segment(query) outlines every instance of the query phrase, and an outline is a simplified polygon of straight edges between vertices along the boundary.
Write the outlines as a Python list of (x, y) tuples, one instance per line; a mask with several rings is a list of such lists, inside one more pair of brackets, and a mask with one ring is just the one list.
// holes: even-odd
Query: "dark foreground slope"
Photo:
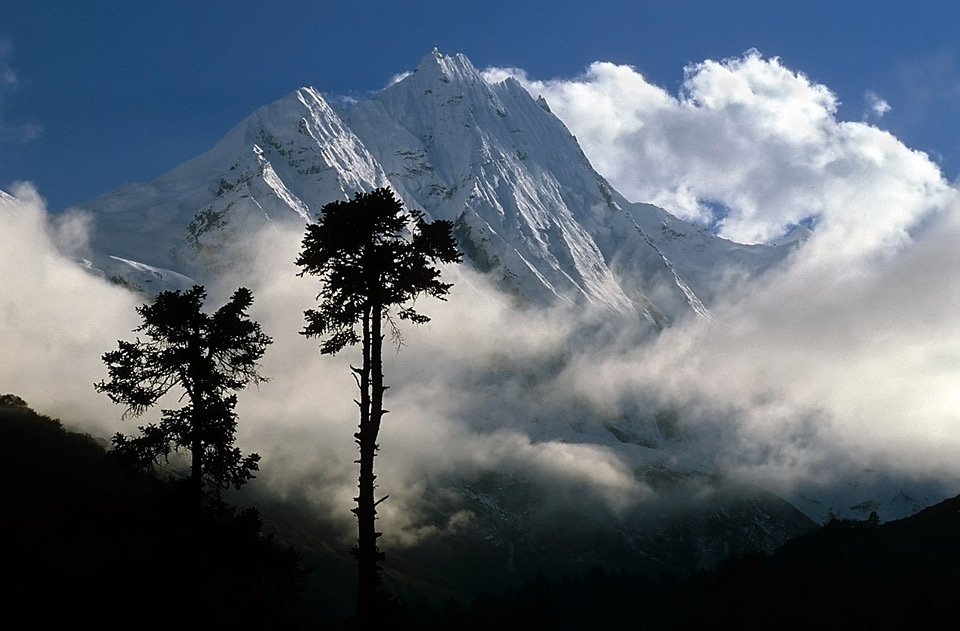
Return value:
[[(133, 475), (105, 455), (103, 447), (88, 436), (66, 432), (58, 421), (36, 414), (15, 396), (0, 396), (0, 468), (4, 492), (0, 523), (0, 570), (5, 583), (0, 602), (8, 618), (27, 621), (37, 629), (92, 620), (100, 628), (164, 628), (186, 619), (213, 628), (350, 628), (354, 571), (348, 555), (294, 515), (271, 507), (271, 522), (278, 535), (301, 546), (313, 567), (306, 579), (307, 594), (297, 593), (303, 576), (294, 555), (261, 535), (259, 516), (254, 512), (237, 513), (226, 509), (197, 516), (189, 511), (175, 490), (147, 475)], [(424, 561), (397, 550), (388, 555), (387, 585), (406, 605), (391, 625), (396, 628), (439, 629), (699, 629), (712, 627), (746, 629), (954, 629), (960, 609), (960, 496), (927, 509), (910, 518), (889, 523), (837, 521), (788, 542), (771, 555), (746, 555), (684, 580), (668, 574), (658, 579), (648, 568), (631, 566), (629, 553), (619, 555), (625, 569), (580, 546), (577, 554), (607, 567), (585, 570), (575, 565), (551, 567), (542, 563), (556, 554), (556, 540), (534, 556), (544, 575), (515, 589), (516, 570), (510, 575), (496, 560), (496, 545), (469, 536), (438, 543), (427, 565), (444, 574), (425, 587)], [(425, 607), (414, 594), (419, 590), (437, 597), (445, 584), (449, 607)], [(436, 556), (452, 556), (457, 562), (437, 563)], [(561, 518), (556, 525), (574, 531), (573, 525)], [(477, 560), (484, 553), (491, 557), (485, 566)], [(588, 537), (581, 542), (588, 548), (597, 537)], [(523, 560), (515, 545), (514, 563)]]
[(225, 507), (199, 513), (190, 510), (176, 490), (146, 475), (134, 475), (106, 456), (104, 448), (87, 435), (66, 432), (58, 421), (34, 413), (23, 401), (9, 394), (0, 396), (0, 478), (3, 482), (3, 508), (0, 512), (0, 571), (5, 585), (0, 597), (6, 620), (21, 620), (28, 628), (54, 628), (56, 624), (90, 622), (101, 628), (163, 628), (188, 620), (214, 628), (249, 628), (265, 622), (265, 628), (283, 628), (293, 618), (301, 575), (296, 556), (261, 535), (259, 517), (253, 510), (238, 514)]
[(585, 575), (552, 582), (542, 577), (502, 597), (477, 601), (469, 612), (449, 611), (429, 621), (433, 628), (487, 629), (508, 620), (514, 629), (692, 629), (725, 628), (742, 630), (804, 629), (956, 629), (960, 620), (960, 496), (924, 510), (912, 517), (881, 525), (874, 520), (858, 521), (838, 520), (791, 541), (771, 555), (752, 555), (728, 561), (716, 569), (680, 582), (665, 576), (658, 581), (627, 571), (612, 574), (599, 568)]
[(808, 535), (787, 543), (770, 558), (752, 557), (729, 563), (714, 575), (703, 576), (688, 588), (685, 598), (689, 605), (683, 618), (692, 628), (716, 621), (716, 614), (743, 629), (767, 629), (774, 619), (780, 628), (883, 629), (923, 629), (956, 628), (960, 619), (960, 496), (926, 509), (912, 517), (880, 525), (874, 521), (834, 521)]

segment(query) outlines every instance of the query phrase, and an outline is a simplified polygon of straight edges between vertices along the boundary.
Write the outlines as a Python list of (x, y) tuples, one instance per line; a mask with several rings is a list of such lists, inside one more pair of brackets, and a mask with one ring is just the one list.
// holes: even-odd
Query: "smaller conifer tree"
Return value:
[(159, 293), (154, 302), (137, 308), (143, 323), (134, 331), (143, 333), (146, 339), (133, 342), (119, 341), (119, 349), (103, 354), (110, 378), (95, 384), (95, 388), (126, 408), (124, 418), (143, 414), (169, 392), (180, 389), (187, 404), (176, 410), (162, 409), (160, 422), (139, 427), (140, 435), (132, 438), (117, 432), (113, 439), (114, 454), (140, 466), (149, 467), (167, 461), (173, 451), (189, 450), (191, 458), (189, 484), (199, 503), (206, 496), (219, 496), (220, 490), (232, 487), (238, 488), (253, 477), (260, 457), (255, 453), (245, 456), (234, 445), (237, 417), (234, 410), (237, 400), (235, 392), (248, 384), (266, 381), (258, 372), (258, 363), (266, 348), (272, 341), (246, 313), (253, 301), (252, 292), (240, 287), (225, 305), (212, 314), (203, 313), (202, 308), (206, 293), (202, 286), (196, 285), (188, 291), (166, 291)]

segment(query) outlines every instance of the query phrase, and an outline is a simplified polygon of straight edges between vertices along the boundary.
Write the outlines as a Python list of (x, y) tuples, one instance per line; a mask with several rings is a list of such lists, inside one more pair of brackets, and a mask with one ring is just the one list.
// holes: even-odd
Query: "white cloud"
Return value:
[(55, 226), (46, 213), (43, 200), (29, 183), (14, 186), (14, 196), (0, 195), (0, 276), (3, 280), (3, 289), (0, 293), (0, 342), (4, 357), (0, 364), (0, 390), (16, 394), (30, 402), (42, 401), (44, 413), (71, 418), (108, 436), (119, 428), (110, 419), (115, 411), (111, 403), (93, 391), (93, 383), (106, 377), (99, 357), (138, 324), (134, 309), (137, 303), (130, 294), (82, 270), (77, 260), (66, 255), (55, 241), (69, 237), (70, 247), (77, 247), (85, 240), (74, 231), (79, 224), (61, 221)]
[[(960, 479), (955, 454), (960, 445), (955, 419), (960, 418), (960, 334), (950, 307), (960, 293), (960, 226), (953, 215), (941, 215), (899, 253), (843, 274), (810, 262), (817, 248), (803, 249), (792, 267), (760, 281), (748, 282), (712, 308), (714, 319), (688, 321), (647, 345), (630, 335), (630, 322), (601, 323), (588, 311), (559, 308), (538, 313), (518, 309), (475, 274), (455, 267), (444, 274), (454, 285), (449, 301), (421, 304), (434, 321), (405, 329), (407, 346), (386, 356), (387, 408), (377, 465), (381, 493), (392, 495), (381, 515), (389, 546), (404, 545), (457, 525), (424, 522), (426, 490), (455, 476), (490, 470), (518, 474), (537, 482), (544, 497), (561, 503), (589, 496), (613, 512), (651, 500), (651, 491), (633, 478), (635, 469), (679, 456), (619, 442), (604, 424), (623, 421), (647, 432), (657, 410), (673, 409), (697, 468), (712, 468), (775, 490), (833, 484), (863, 466), (926, 478)], [(302, 232), (270, 228), (261, 233), (249, 264), (210, 288), (210, 306), (221, 303), (240, 283), (254, 289), (252, 314), (275, 340), (264, 357), (263, 373), (273, 380), (240, 394), (238, 441), (242, 449), (264, 456), (256, 487), (303, 500), (337, 524), (347, 539), (354, 528), (351, 509), (356, 487), (354, 431), (357, 419), (349, 364), (358, 358), (351, 348), (334, 358), (319, 355), (315, 342), (297, 335), (318, 288), (313, 279), (297, 277), (294, 261)], [(16, 199), (0, 201), (0, 274), (14, 281), (0, 297), (0, 345), (9, 350), (0, 369), (0, 390), (17, 393), (41, 411), (70, 419), (104, 435), (135, 430), (135, 422), (120, 422), (121, 410), (93, 390), (92, 383), (105, 377), (100, 355), (131, 335), (138, 299), (81, 271), (54, 241), (83, 245), (82, 217), (52, 226), (34, 189), (20, 187)]]
[[(568, 443), (561, 430), (572, 422), (563, 397), (550, 405), (547, 391), (531, 392), (531, 384), (541, 379), (541, 361), (556, 362), (578, 322), (570, 316), (569, 327), (558, 325), (557, 318), (569, 318), (570, 313), (530, 313), (518, 311), (479, 275), (454, 266), (445, 271), (445, 279), (455, 284), (448, 302), (425, 300), (417, 307), (434, 319), (424, 326), (402, 325), (405, 344), (398, 352), (385, 352), (386, 405), (391, 411), (384, 420), (377, 463), (379, 493), (391, 495), (380, 514), (389, 545), (406, 545), (438, 531), (436, 523), (426, 528), (421, 519), (425, 491), (457, 476), (469, 477), (483, 470), (516, 473), (538, 482), (545, 497), (566, 495), (572, 487), (583, 489), (613, 511), (649, 498), (649, 489), (635, 481), (631, 466), (615, 449), (586, 440)], [(262, 373), (272, 380), (240, 394), (238, 440), (244, 449), (257, 451), (262, 457), (259, 485), (282, 495), (298, 495), (349, 533), (355, 528), (351, 511), (356, 493), (356, 387), (348, 367), (359, 362), (359, 349), (348, 347), (335, 357), (319, 355), (317, 341), (302, 337), (303, 311), (314, 306), (319, 287), (312, 277), (298, 277), (295, 261), (302, 237), (299, 226), (269, 226), (257, 237), (247, 265), (235, 266), (236, 276), (221, 279), (210, 292), (210, 304), (221, 302), (239, 283), (251, 287), (256, 299), (250, 313), (274, 340), (264, 357)], [(530, 418), (542, 417), (541, 433), (531, 432)], [(544, 378), (540, 387), (548, 390), (552, 384)]]
[(0, 37), (0, 142), (27, 142), (43, 135), (45, 129), (39, 123), (31, 121), (18, 123), (8, 123), (4, 116), (4, 101), (7, 95), (16, 90), (19, 84), (19, 78), (14, 68), (10, 65), (9, 61), (13, 48), (13, 42), (8, 38)]
[(388, 81), (386, 87), (389, 87), (401, 81), (414, 73), (411, 71), (403, 71), (405, 72), (398, 73), (392, 76)]
[(10, 57), (13, 47), (12, 41), (7, 38), (0, 38), (0, 83), (4, 86), (15, 86), (18, 82), (18, 78), (16, 73), (13, 68), (9, 65), (8, 58)]
[[(716, 225), (720, 235), (740, 242), (770, 242), (803, 221), (816, 221), (824, 249), (842, 257), (903, 245), (908, 231), (955, 194), (943, 180), (937, 166), (924, 154), (910, 150), (889, 133), (863, 123), (837, 120), (837, 98), (828, 88), (787, 67), (777, 58), (768, 59), (751, 50), (741, 57), (693, 64), (685, 69), (682, 88), (676, 96), (650, 83), (631, 67), (596, 61), (577, 79), (533, 80), (522, 71), (495, 69), (486, 72), (492, 80), (515, 74), (534, 96), (541, 95), (577, 137), (594, 166), (631, 200), (653, 202), (684, 218)], [(884, 109), (879, 100), (874, 109)]]
[[(960, 276), (958, 194), (926, 155), (910, 149), (894, 136), (864, 122), (838, 120), (836, 97), (828, 88), (752, 50), (739, 58), (693, 64), (686, 69), (682, 88), (676, 96), (651, 83), (630, 67), (597, 62), (578, 78), (537, 81), (516, 69), (486, 71), (491, 80), (515, 75), (535, 97), (541, 94), (577, 137), (596, 168), (630, 199), (655, 202), (682, 216), (706, 223), (718, 222), (721, 235), (743, 241), (769, 241), (803, 220), (817, 224), (814, 237), (778, 273), (741, 284), (711, 306), (712, 320), (691, 321), (667, 331), (653, 344), (618, 353), (609, 348), (582, 349), (566, 372), (561, 390), (580, 393), (611, 414), (621, 413), (639, 400), (674, 408), (703, 438), (702, 444), (720, 469), (770, 487), (832, 484), (869, 468), (932, 480), (960, 481), (953, 457), (960, 445), (960, 328), (955, 317)], [(875, 95), (867, 95), (874, 118), (888, 111), (890, 105)]]
[(872, 118), (878, 120), (892, 109), (888, 102), (872, 91), (867, 91), (865, 97), (866, 109), (864, 113), (864, 121)]

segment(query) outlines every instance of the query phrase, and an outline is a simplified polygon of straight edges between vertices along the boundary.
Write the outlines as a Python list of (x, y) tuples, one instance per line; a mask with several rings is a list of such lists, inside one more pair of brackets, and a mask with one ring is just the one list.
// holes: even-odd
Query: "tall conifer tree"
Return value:
[(322, 284), (318, 308), (306, 311), (304, 335), (321, 338), (320, 349), (323, 354), (336, 354), (346, 346), (360, 343), (362, 356), (361, 367), (352, 367), (360, 392), (358, 404), (360, 416), (359, 429), (355, 436), (359, 451), (359, 491), (354, 509), (358, 522), (358, 542), (353, 551), (358, 563), (358, 616), (366, 622), (376, 618), (382, 607), (378, 590), (383, 553), (377, 547), (376, 506), (386, 498), (375, 499), (374, 459), (378, 449), (377, 438), (383, 415), (384, 378), (382, 368), (383, 326), (396, 326), (393, 316), (418, 324), (429, 321), (429, 317), (415, 310), (413, 304), (417, 296), (424, 295), (444, 299), (452, 285), (441, 282), (436, 263), (458, 263), (463, 259), (452, 236), (453, 223), (444, 219), (426, 223), (422, 212), (405, 209), (390, 189), (382, 188), (368, 193), (357, 193), (352, 200), (331, 202), (321, 209), (317, 222), (308, 226), (298, 264), (305, 274), (318, 276)]

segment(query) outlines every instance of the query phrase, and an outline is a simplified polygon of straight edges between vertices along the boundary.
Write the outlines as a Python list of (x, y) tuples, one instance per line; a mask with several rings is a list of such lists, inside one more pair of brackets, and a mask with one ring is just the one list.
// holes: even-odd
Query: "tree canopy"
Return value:
[[(459, 262), (463, 259), (452, 237), (452, 223), (445, 220), (426, 222), (422, 211), (405, 209), (389, 188), (381, 188), (368, 193), (357, 193), (353, 200), (332, 202), (323, 207), (318, 222), (308, 226), (298, 264), (305, 273), (317, 276), (323, 284), (319, 308), (305, 311), (307, 323), (303, 335), (321, 338), (321, 353), (333, 354), (362, 340), (356, 326), (370, 316), (385, 317), (395, 308), (400, 319), (419, 324), (429, 321), (429, 317), (415, 310), (412, 303), (420, 294), (444, 299), (452, 284), (440, 282), (440, 271), (434, 264)], [(376, 315), (369, 311), (377, 307)]]
[(252, 477), (258, 466), (258, 454), (243, 456), (234, 443), (237, 420), (234, 410), (237, 400), (234, 392), (249, 384), (265, 381), (258, 371), (258, 363), (271, 339), (262, 332), (259, 324), (249, 319), (246, 312), (253, 302), (252, 292), (240, 287), (225, 305), (211, 315), (201, 311), (207, 293), (202, 286), (196, 285), (188, 291), (166, 291), (159, 293), (154, 302), (137, 308), (143, 323), (134, 331), (143, 333), (146, 339), (133, 342), (119, 341), (119, 349), (103, 354), (110, 378), (94, 385), (97, 390), (106, 394), (116, 403), (127, 406), (123, 417), (140, 416), (168, 393), (179, 388), (188, 403), (177, 410), (163, 409), (160, 423), (140, 426), (140, 436), (131, 438), (119, 433), (114, 436), (115, 453), (143, 467), (168, 460), (173, 451), (187, 450), (191, 452), (191, 482), (198, 493), (207, 490), (216, 493), (231, 486), (238, 488)]

